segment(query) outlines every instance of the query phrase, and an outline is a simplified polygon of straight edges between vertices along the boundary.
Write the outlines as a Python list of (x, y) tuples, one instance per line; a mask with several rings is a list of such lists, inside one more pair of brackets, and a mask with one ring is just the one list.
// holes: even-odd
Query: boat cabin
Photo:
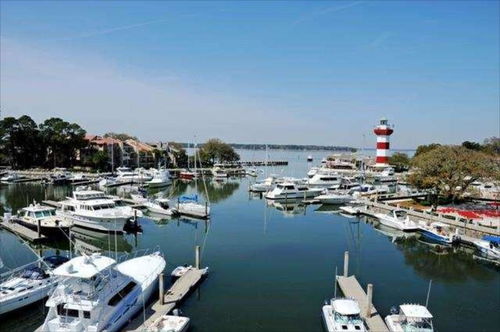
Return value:
[(331, 303), (331, 307), (335, 329), (335, 331), (365, 331), (364, 323), (360, 315), (360, 309), (358, 304), (355, 300), (351, 299), (332, 299)]
[(433, 328), (432, 320), (433, 316), (425, 306), (413, 304), (406, 304), (404, 305), (400, 305), (399, 320), (402, 330), (405, 331), (432, 332)]
[(20, 214), (22, 218), (37, 220), (55, 216), (56, 212), (55, 208), (48, 207), (37, 204), (35, 205), (31, 204), (31, 205), (27, 207), (22, 209)]

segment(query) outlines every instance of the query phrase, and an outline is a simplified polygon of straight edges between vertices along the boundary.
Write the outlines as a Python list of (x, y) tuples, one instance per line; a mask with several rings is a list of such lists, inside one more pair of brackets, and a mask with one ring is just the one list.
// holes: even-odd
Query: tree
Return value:
[(69, 167), (73, 165), (76, 159), (76, 151), (86, 146), (87, 142), (84, 137), (86, 132), (77, 123), (70, 123), (58, 118), (51, 118), (44, 121), (40, 126), (41, 136), (47, 147), (47, 155), (48, 153), (47, 165), (50, 165), (54, 167), (59, 166)]
[(199, 151), (199, 155), (202, 163), (208, 165), (212, 165), (217, 162), (234, 162), (239, 160), (240, 158), (239, 154), (228, 144), (223, 142), (219, 139), (210, 139), (205, 143), (202, 146)]
[(418, 146), (416, 151), (414, 157), (416, 157), (419, 155), (432, 150), (441, 146), (442, 145), (437, 143), (433, 143), (431, 144)]
[(465, 141), (462, 143), (462, 147), (464, 147), (470, 150), (479, 151), (483, 150), (481, 144), (477, 143), (478, 142)]
[(441, 195), (444, 199), (453, 201), (461, 197), (473, 181), (484, 178), (492, 178), (496, 180), (500, 180), (500, 160), (481, 152), (470, 150), (461, 146), (439, 146), (415, 157), (412, 161), (412, 165), (414, 170), (409, 176), (409, 182), (419, 188), (424, 189), (433, 189), (436, 196)]
[(484, 140), (483, 145), (483, 151), (486, 153), (494, 155), (500, 155), (500, 138), (496, 137), (492, 137)]
[(138, 138), (125, 133), (119, 133), (109, 132), (105, 134), (104, 133), (104, 137), (108, 137), (116, 139), (123, 141), (126, 141), (127, 139), (138, 140)]
[(392, 154), (392, 155), (389, 159), (389, 163), (399, 168), (408, 168), (410, 164), (410, 160), (407, 154), (406, 153), (396, 152)]
[(97, 151), (95, 152), (94, 152), (91, 158), (91, 161), (94, 168), (100, 171), (106, 171), (109, 167), (109, 158), (107, 154), (103, 151)]

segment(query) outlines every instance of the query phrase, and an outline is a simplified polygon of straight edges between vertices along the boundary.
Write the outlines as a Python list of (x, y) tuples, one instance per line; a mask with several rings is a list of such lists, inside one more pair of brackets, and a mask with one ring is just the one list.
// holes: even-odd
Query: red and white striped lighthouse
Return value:
[(389, 141), (389, 137), (393, 132), (392, 126), (388, 125), (388, 120), (383, 117), (380, 121), (379, 125), (375, 127), (374, 132), (377, 137), (376, 163), (376, 166), (388, 166), (389, 162), (389, 152), (390, 146)]

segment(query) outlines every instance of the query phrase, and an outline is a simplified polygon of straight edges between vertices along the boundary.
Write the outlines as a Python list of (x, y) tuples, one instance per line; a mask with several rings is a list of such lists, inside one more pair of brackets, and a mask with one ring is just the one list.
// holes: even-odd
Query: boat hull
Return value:
[(440, 235), (436, 233), (426, 229), (421, 229), (419, 230), (422, 236), (428, 240), (429, 240), (436, 243), (448, 245), (451, 245), (453, 242), (449, 237)]

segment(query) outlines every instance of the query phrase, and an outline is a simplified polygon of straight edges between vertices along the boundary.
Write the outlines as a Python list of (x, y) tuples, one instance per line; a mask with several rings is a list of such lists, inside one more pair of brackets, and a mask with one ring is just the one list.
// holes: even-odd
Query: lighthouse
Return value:
[(385, 167), (389, 165), (389, 151), (390, 147), (389, 142), (389, 138), (393, 131), (392, 126), (388, 124), (388, 120), (385, 118), (381, 118), (379, 125), (374, 128), (374, 132), (377, 137), (376, 166)]

